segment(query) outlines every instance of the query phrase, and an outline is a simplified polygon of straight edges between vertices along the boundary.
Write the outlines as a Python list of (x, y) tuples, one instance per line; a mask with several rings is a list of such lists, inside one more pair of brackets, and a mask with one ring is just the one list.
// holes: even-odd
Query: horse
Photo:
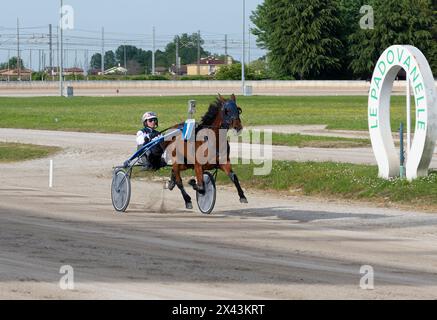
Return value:
[[(241, 132), (243, 128), (240, 117), (242, 110), (237, 104), (235, 94), (231, 95), (230, 99), (226, 100), (219, 94), (215, 102), (211, 103), (208, 110), (201, 120), (195, 131), (196, 138), (200, 134), (202, 130), (209, 130), (209, 133), (213, 133), (214, 142), (208, 135), (202, 140), (195, 139), (194, 143), (194, 154), (189, 152), (193, 145), (188, 146), (188, 142), (181, 139), (175, 141), (180, 144), (174, 148), (171, 153), (173, 158), (171, 180), (170, 178), (169, 189), (173, 190), (176, 185), (184, 198), (186, 209), (193, 209), (191, 198), (185, 190), (180, 172), (190, 169), (194, 169), (196, 178), (189, 181), (189, 185), (201, 194), (205, 193), (203, 178), (203, 172), (206, 170), (218, 169), (222, 171), (229, 177), (236, 187), (239, 197), (241, 203), (248, 203), (243, 190), (240, 185), (237, 175), (233, 172), (229, 154), (230, 152), (230, 147), (225, 135), (224, 137), (226, 145), (223, 147), (223, 130), (225, 134), (229, 129), (235, 130), (237, 134)], [(177, 150), (182, 153), (182, 157), (184, 161), (175, 161), (177, 154)], [(211, 155), (209, 151), (214, 144), (215, 147)], [(188, 164), (188, 159), (192, 160)]]

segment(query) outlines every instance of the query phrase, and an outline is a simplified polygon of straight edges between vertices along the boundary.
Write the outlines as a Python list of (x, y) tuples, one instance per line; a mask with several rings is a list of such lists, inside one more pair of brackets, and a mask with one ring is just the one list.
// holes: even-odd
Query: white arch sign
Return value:
[(390, 122), (390, 98), (394, 81), (401, 68), (408, 73), (413, 91), (416, 108), (415, 113), (416, 117), (414, 139), (411, 146), (406, 164), (406, 176), (409, 181), (418, 177), (427, 175), (437, 136), (437, 95), (434, 80), (431, 69), (425, 57), (418, 48), (408, 45), (393, 45), (385, 50), (377, 62), (372, 78), (368, 101), (368, 122), (372, 146), (379, 170), (379, 176), (386, 179), (400, 175), (399, 153), (395, 149)]

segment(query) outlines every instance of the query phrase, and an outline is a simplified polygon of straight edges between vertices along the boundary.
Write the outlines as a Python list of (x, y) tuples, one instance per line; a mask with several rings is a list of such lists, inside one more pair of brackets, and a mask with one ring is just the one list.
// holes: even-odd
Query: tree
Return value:
[(101, 66), (102, 58), (100, 53), (95, 53), (91, 58), (90, 64), (90, 68), (93, 69), (101, 69)]
[(343, 45), (344, 51), (340, 58), (340, 63), (342, 67), (338, 74), (338, 78), (344, 78), (349, 79), (353, 78), (353, 72), (351, 66), (353, 58), (348, 51), (350, 47), (350, 41), (351, 35), (358, 31), (360, 28), (360, 22), (363, 17), (363, 13), (360, 13), (362, 7), (369, 2), (366, 0), (339, 0), (339, 18), (341, 22), (340, 25), (339, 39), (340, 39)]
[[(9, 67), (10, 69), (14, 69), (18, 68), (18, 58), (16, 57), (11, 57), (9, 60)], [(7, 69), (8, 67), (8, 62), (1, 64), (0, 65), (0, 69)], [(25, 67), (23, 60), (20, 57), (20, 65), (23, 70)]]
[[(168, 61), (170, 65), (167, 65), (168, 67), (176, 62), (176, 42), (178, 39), (179, 45), (179, 50), (178, 54), (181, 59), (181, 64), (187, 64), (196, 63), (198, 58), (198, 34), (194, 32), (191, 36), (186, 33), (182, 33), (184, 34), (175, 37), (173, 41), (167, 44), (165, 48), (165, 53)], [(200, 52), (201, 56), (205, 57), (211, 54), (203, 48), (204, 41), (200, 36)]]
[(125, 57), (126, 57), (126, 61), (135, 60), (138, 58), (141, 49), (138, 49), (137, 47), (129, 45), (122, 45), (117, 48), (115, 52), (115, 56), (118, 62), (123, 66), (124, 66)]
[(255, 80), (259, 80), (270, 79), (271, 77), (269, 67), (265, 59), (265, 57), (263, 57), (251, 62), (249, 65), (249, 74), (253, 74), (253, 76)]
[(277, 76), (282, 77), (294, 76), (301, 79), (327, 78), (333, 76), (340, 67), (343, 46), (338, 34), (340, 29), (339, 9), (338, 0), (308, 0), (304, 2), (297, 0), (265, 0), (252, 14), (251, 19), (256, 27), (252, 32), (257, 38), (257, 43), (262, 47), (268, 50), (268, 56), (271, 67)]
[(349, 54), (352, 58), (351, 67), (354, 73), (363, 78), (369, 78), (380, 55), (388, 47), (395, 44), (409, 44), (417, 47), (424, 53), (431, 65), (434, 75), (437, 73), (437, 45), (435, 36), (436, 20), (433, 14), (430, 0), (371, 0), (370, 3), (374, 10), (375, 18), (375, 25), (373, 30), (367, 30), (357, 29), (350, 37), (350, 41)]
[(158, 67), (167, 67), (172, 64), (171, 63), (168, 59), (168, 55), (165, 51), (157, 50), (155, 53), (155, 66)]
[(107, 51), (105, 54), (104, 63), (105, 61), (105, 69), (108, 69), (117, 66), (117, 61), (115, 55), (113, 51)]

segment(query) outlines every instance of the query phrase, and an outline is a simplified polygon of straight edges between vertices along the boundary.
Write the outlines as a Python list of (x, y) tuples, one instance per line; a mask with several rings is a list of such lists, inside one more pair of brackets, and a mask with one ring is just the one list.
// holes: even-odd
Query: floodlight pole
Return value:
[(155, 28), (153, 25), (152, 36), (152, 75), (155, 75)]
[(21, 81), (21, 62), (20, 45), (20, 37), (19, 24), (19, 20), (17, 17), (17, 57), (18, 55), (17, 62), (17, 68), (18, 76), (17, 80), (20, 81)]
[(101, 55), (101, 69), (102, 77), (105, 73), (105, 65), (104, 61), (105, 55), (104, 42), (105, 44), (104, 35), (104, 27), (102, 27), (102, 32)]
[(62, 24), (63, 14), (62, 10), (63, 6), (63, 0), (60, 0), (61, 7), (60, 12), (59, 30), (60, 32), (60, 62), (59, 71), (60, 91), (60, 96), (64, 96), (64, 92), (63, 73), (63, 61), (64, 57), (63, 42), (63, 28)]
[(245, 0), (243, 0), (243, 35), (242, 54), (241, 70), (242, 80), (242, 92), (244, 96), (246, 95), (245, 88), (245, 39), (246, 29), (245, 4)]

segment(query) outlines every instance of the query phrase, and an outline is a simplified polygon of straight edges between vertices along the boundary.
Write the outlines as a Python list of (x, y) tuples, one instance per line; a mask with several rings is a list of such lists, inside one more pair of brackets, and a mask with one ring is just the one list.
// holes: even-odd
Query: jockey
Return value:
[[(142, 117), (142, 123), (144, 127), (137, 132), (136, 141), (138, 150), (140, 148), (154, 139), (162, 136), (159, 131), (155, 130), (158, 126), (158, 118), (156, 113), (152, 112), (146, 112)], [(165, 161), (161, 158), (164, 151), (161, 145), (162, 144), (158, 144), (147, 151), (144, 156), (141, 157), (140, 162), (146, 170), (156, 170), (167, 165)]]

